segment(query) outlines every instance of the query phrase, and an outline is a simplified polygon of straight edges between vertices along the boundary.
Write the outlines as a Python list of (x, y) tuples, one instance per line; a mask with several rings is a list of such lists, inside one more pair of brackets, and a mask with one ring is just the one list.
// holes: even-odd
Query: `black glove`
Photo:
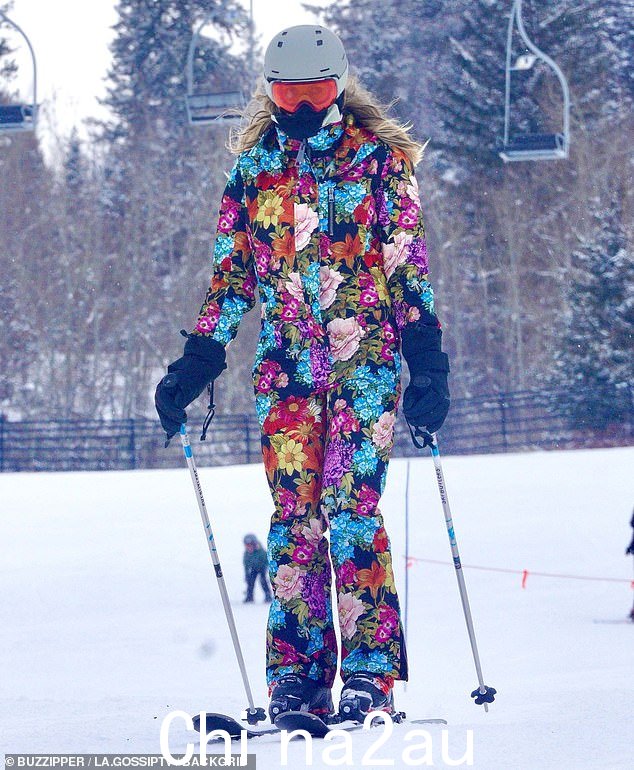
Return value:
[(406, 326), (402, 333), (402, 350), (410, 372), (410, 382), (405, 391), (403, 399), (403, 412), (409, 424), (414, 427), (424, 428), (432, 434), (440, 429), (448, 413), (450, 401), (447, 377), (449, 370), (448, 356), (440, 350), (442, 333), (438, 327), (420, 323)]
[(187, 338), (184, 348), (183, 356), (168, 366), (168, 373), (158, 384), (155, 394), (155, 405), (162, 425), (167, 434), (168, 442), (180, 429), (180, 425), (187, 420), (185, 408), (200, 395), (208, 384), (217, 378), (226, 367), (224, 346), (214, 338), (180, 332)]

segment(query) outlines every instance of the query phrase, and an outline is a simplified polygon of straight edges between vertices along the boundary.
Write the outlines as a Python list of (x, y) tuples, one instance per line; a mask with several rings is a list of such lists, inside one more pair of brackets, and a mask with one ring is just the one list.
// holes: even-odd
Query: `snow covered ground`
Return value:
[[(0, 752), (159, 752), (159, 730), (163, 717), (174, 709), (239, 712), (246, 705), (188, 474), (184, 469), (111, 473), (0, 475), (0, 619)], [(410, 553), (418, 558), (443, 560), (446, 564), (415, 563), (410, 569), (409, 630), (410, 684), (398, 684), (397, 705), (414, 717), (444, 717), (449, 721), (449, 755), (457, 760), (465, 751), (467, 730), (473, 730), (475, 767), (489, 770), (631, 768), (634, 664), (634, 624), (592, 622), (625, 618), (633, 597), (627, 582), (599, 582), (531, 576), (522, 590), (520, 574), (465, 569), (486, 681), (500, 692), (487, 715), (468, 698), (476, 680), (430, 458), (411, 461)], [(634, 448), (444, 459), (444, 467), (463, 563), (493, 567), (629, 579), (633, 563), (622, 555), (630, 534)], [(242, 606), (241, 535), (252, 530), (264, 541), (271, 504), (261, 466), (203, 469), (201, 475), (258, 705), (267, 705), (263, 667), (266, 605)], [(404, 598), (404, 460), (394, 460), (382, 506), (392, 543), (402, 602)], [(262, 737), (251, 744), (260, 770), (280, 767), (279, 741)], [(403, 767), (407, 728), (400, 726), (376, 755)], [(356, 733), (353, 740), (353, 766), (363, 767), (363, 754), (378, 734)], [(431, 727), (433, 766), (447, 767), (441, 756), (441, 728)], [(182, 752), (190, 735), (174, 727), (171, 749)], [(291, 745), (289, 766), (304, 767), (303, 748)], [(329, 767), (321, 755), (323, 744), (315, 744), (313, 767)]]

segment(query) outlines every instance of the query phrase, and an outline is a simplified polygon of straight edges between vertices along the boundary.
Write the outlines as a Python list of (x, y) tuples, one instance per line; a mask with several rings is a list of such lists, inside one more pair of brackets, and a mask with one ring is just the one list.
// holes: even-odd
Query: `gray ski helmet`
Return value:
[(258, 541), (257, 540), (256, 536), (253, 534), (248, 534), (244, 536), (244, 540), (243, 541), (245, 545), (256, 545)]
[(342, 42), (333, 32), (323, 26), (306, 24), (289, 27), (276, 34), (267, 47), (264, 59), (264, 73), (266, 94), (272, 99), (272, 83), (276, 81), (306, 81), (333, 78), (337, 83), (337, 96), (339, 97), (345, 88), (348, 77), (348, 59)]

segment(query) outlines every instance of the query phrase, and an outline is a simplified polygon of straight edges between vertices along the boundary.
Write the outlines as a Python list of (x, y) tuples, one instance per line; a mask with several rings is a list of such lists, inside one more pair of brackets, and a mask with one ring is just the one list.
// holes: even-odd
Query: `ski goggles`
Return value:
[(294, 113), (303, 103), (307, 103), (316, 111), (321, 111), (331, 106), (337, 100), (337, 82), (332, 78), (313, 81), (276, 81), (272, 83), (271, 90), (273, 100), (276, 105), (287, 112)]

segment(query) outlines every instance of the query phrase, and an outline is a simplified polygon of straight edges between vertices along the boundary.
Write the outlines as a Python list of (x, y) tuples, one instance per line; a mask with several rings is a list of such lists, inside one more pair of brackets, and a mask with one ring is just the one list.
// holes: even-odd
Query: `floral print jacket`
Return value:
[(335, 378), (352, 374), (360, 364), (387, 365), (399, 370), (399, 330), (417, 320), (436, 325), (417, 181), (407, 156), (347, 118), (324, 128), (305, 142), (290, 139), (277, 127), (271, 126), (254, 147), (240, 154), (230, 174), (222, 200), (213, 257), (214, 274), (193, 333), (211, 336), (225, 345), (235, 337), (242, 315), (254, 306), (256, 289), (261, 301), (262, 327), (255, 364), (256, 373), (272, 351), (283, 349), (297, 364), (300, 378), (317, 390), (327, 389)]

